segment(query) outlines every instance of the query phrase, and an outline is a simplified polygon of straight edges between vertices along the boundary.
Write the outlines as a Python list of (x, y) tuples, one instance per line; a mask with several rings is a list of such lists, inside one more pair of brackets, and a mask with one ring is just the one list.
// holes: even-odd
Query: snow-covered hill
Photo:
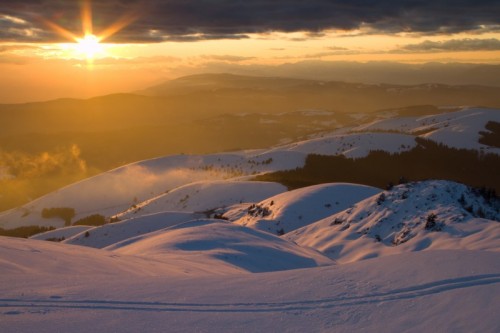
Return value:
[[(294, 168), (302, 166), (305, 160), (306, 154), (302, 153), (281, 151), (267, 154), (256, 152), (243, 152), (228, 154), (200, 155), (185, 155), (171, 156), (139, 162), (124, 166), (71, 185), (49, 194), (21, 207), (0, 214), (0, 227), (5, 229), (33, 225), (61, 227), (65, 224), (64, 220), (57, 218), (45, 219), (41, 218), (41, 213), (44, 208), (63, 207), (73, 208), (77, 212), (73, 221), (95, 214), (110, 216), (124, 212), (144, 201), (149, 200), (178, 187), (201, 181), (218, 180), (242, 177), (258, 173)], [(247, 196), (253, 196), (247, 192)]]
[(43, 240), (62, 241), (69, 238), (93, 228), (92, 226), (77, 225), (79, 226), (71, 226), (52, 230), (38, 234), (36, 234), (29, 238), (39, 240)]
[[(0, 257), (1, 285), (5, 288), (15, 282), (17, 278), (31, 276), (31, 280), (32, 287), (27, 286), (16, 289), (20, 293), (24, 293), (23, 288), (34, 291), (33, 285), (46, 279), (47, 284), (51, 279), (53, 284), (67, 279), (67, 288), (73, 284), (74, 279), (84, 275), (88, 285), (93, 284), (97, 285), (105, 280), (123, 276), (131, 277), (136, 276), (143, 278), (147, 276), (184, 276), (192, 274), (199, 276), (242, 273), (244, 271), (221, 261), (217, 264), (202, 262), (190, 262), (179, 256), (166, 254), (160, 258), (151, 258), (139, 256), (130, 256), (92, 248), (37, 240), (1, 237), (0, 246)], [(57, 291), (57, 286), (53, 285), (53, 291)], [(6, 294), (2, 290), (2, 296)], [(0, 312), (0, 318), (4, 313)], [(0, 325), (4, 321), (0, 319)]]
[[(395, 153), (409, 150), (416, 146), (415, 139), (417, 135), (455, 147), (477, 149), (485, 152), (500, 153), (500, 149), (479, 144), (480, 132), (485, 131), (485, 124), (490, 121), (500, 122), (500, 110), (466, 108), (462, 110), (423, 117), (390, 118), (354, 128), (346, 133), (346, 130), (328, 134), (323, 133), (310, 139), (269, 149), (207, 155), (186, 155), (170, 156), (134, 163), (96, 176), (58, 190), (21, 207), (0, 214), (0, 228), (6, 229), (32, 225), (62, 227), (66, 223), (60, 218), (43, 219), (40, 214), (44, 208), (66, 207), (74, 209), (76, 214), (72, 221), (95, 214), (100, 214), (108, 217), (118, 214), (125, 218), (140, 214), (160, 212), (166, 210), (205, 210), (214, 208), (218, 205), (226, 206), (241, 201), (261, 201), (267, 190), (262, 190), (259, 195), (248, 183), (240, 183), (242, 194), (229, 200), (231, 189), (218, 204), (216, 199), (223, 186), (234, 186), (229, 184), (213, 183), (196, 194), (196, 204), (180, 202), (185, 197), (177, 198), (176, 194), (195, 195), (189, 191), (196, 189), (196, 182), (219, 181), (233, 179), (241, 180), (259, 173), (293, 169), (303, 166), (308, 154), (344, 155), (352, 158), (365, 157), (370, 151), (379, 150)], [(138, 208), (145, 209), (141, 213)]]
[(265, 272), (281, 270), (286, 270), (332, 264), (333, 262), (317, 252), (312, 250), (300, 247), (293, 243), (267, 233), (239, 226), (223, 220), (195, 220), (190, 222), (183, 223), (160, 231), (128, 239), (108, 247), (105, 249), (121, 254), (146, 256), (150, 258), (160, 258), (166, 255), (177, 255), (187, 261), (207, 263), (211, 262), (215, 267), (220, 260), (248, 272)]
[(282, 234), (294, 230), (312, 223), (322, 218), (343, 210), (360, 201), (381, 191), (379, 189), (367, 186), (352, 184), (334, 183), (317, 185), (282, 193), (255, 204), (244, 206), (238, 206), (234, 210), (230, 210), (223, 215), (228, 218), (234, 216), (239, 217), (234, 223), (270, 232), (276, 234)]
[(391, 153), (396, 153), (410, 150), (416, 146), (415, 138), (413, 135), (394, 133), (376, 133), (369, 132), (365, 133), (334, 134), (290, 144), (276, 149), (301, 152), (309, 154), (332, 155), (343, 155), (350, 158), (359, 158), (367, 156), (370, 151), (379, 150), (385, 151)]
[(257, 202), (287, 190), (285, 186), (276, 183), (266, 182), (221, 180), (223, 181), (208, 181), (198, 182), (179, 187), (173, 190), (154, 198), (138, 204), (134, 206), (125, 212), (116, 215), (117, 218), (122, 219), (138, 216), (167, 211), (176, 211), (205, 212), (219, 208), (223, 208), (237, 203), (250, 202)]
[(97, 248), (102, 248), (130, 238), (166, 228), (174, 225), (203, 217), (203, 215), (194, 213), (184, 212), (174, 212), (168, 211), (129, 219), (121, 222), (111, 223), (85, 230), (66, 239), (64, 243), (68, 244), (79, 245)]
[(445, 181), (425, 181), (414, 183), (402, 184), (358, 203), (348, 209), (285, 235), (284, 237), (301, 245), (317, 249), (328, 256), (341, 262), (349, 262), (391, 254), (411, 251), (457, 249), (500, 251), (500, 200), (490, 197), (489, 191), (480, 192), (461, 184)]
[(419, 117), (409, 117), (395, 118), (377, 121), (369, 124), (358, 126), (352, 130), (359, 132), (374, 131), (398, 131), (404, 133), (416, 135), (444, 144), (450, 147), (482, 150), (486, 152), (491, 152), (500, 154), (500, 149), (479, 144), (480, 132), (485, 131), (485, 126), (489, 121), (500, 122), (500, 110), (492, 109), (470, 108), (465, 108), (455, 112)]

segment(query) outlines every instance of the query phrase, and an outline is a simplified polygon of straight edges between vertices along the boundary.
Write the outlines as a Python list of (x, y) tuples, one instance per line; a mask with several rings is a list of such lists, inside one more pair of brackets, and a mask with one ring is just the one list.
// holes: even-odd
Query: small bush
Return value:
[(426, 220), (425, 229), (431, 231), (441, 231), (442, 229), (442, 225), (436, 222), (437, 216), (436, 214), (432, 213), (428, 215)]
[(222, 214), (224, 213), (215, 213), (213, 216), (214, 219), (227, 220), (229, 219)]
[(384, 201), (385, 203), (386, 197), (387, 196), (383, 193), (382, 193), (378, 196), (377, 201), (377, 205), (381, 205)]
[(339, 225), (343, 223), (344, 221), (343, 219), (336, 217), (338, 218), (334, 218), (336, 219), (330, 223), (330, 226), (337, 225)]

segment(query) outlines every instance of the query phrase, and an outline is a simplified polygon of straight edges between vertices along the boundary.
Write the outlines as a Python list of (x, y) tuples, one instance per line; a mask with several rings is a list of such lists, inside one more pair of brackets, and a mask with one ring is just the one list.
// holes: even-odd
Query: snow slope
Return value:
[(46, 219), (41, 218), (41, 212), (44, 208), (67, 207), (77, 210), (73, 221), (94, 214), (100, 214), (106, 216), (111, 216), (125, 211), (139, 203), (158, 196), (163, 193), (184, 185), (200, 181), (217, 180), (239, 177), (258, 173), (299, 167), (304, 165), (306, 154), (294, 152), (277, 152), (263, 155), (261, 150), (247, 153), (243, 152), (227, 154), (201, 155), (185, 155), (171, 156), (134, 163), (98, 175), (68, 186), (44, 196), (23, 206), (0, 214), (0, 227), (6, 229), (31, 225), (49, 226), (60, 227), (64, 226), (64, 220), (56, 218)]
[[(270, 232), (276, 234), (285, 233), (294, 230), (312, 223), (320, 219), (345, 209), (356, 203), (381, 191), (376, 188), (362, 185), (343, 183), (333, 183), (329, 184), (323, 184), (302, 188), (276, 195), (256, 204), (236, 207), (235, 210), (230, 210), (224, 214), (224, 217), (238, 216), (244, 215), (234, 221), (234, 223)], [(242, 209), (247, 212), (243, 215)]]
[[(150, 213), (162, 211), (160, 202), (153, 204), (153, 199), (182, 186), (202, 181), (211, 181), (233, 179), (243, 180), (242, 178), (265, 172), (292, 169), (303, 166), (307, 155), (312, 153), (323, 154), (341, 154), (354, 158), (366, 156), (372, 150), (383, 150), (394, 153), (409, 150), (415, 146), (415, 136), (421, 136), (454, 147), (476, 149), (500, 154), (500, 149), (487, 146), (478, 143), (479, 136), (488, 121), (500, 122), (500, 110), (473, 108), (466, 108), (459, 111), (421, 117), (391, 118), (356, 127), (348, 134), (333, 133), (323, 136), (266, 150), (247, 151), (196, 156), (182, 155), (165, 157), (134, 163), (96, 176), (58, 190), (21, 207), (0, 214), (0, 227), (5, 229), (33, 225), (62, 227), (65, 223), (61, 218), (41, 219), (41, 212), (44, 208), (63, 207), (75, 208), (76, 214), (73, 221), (94, 214), (109, 216), (127, 212), (128, 216), (135, 211), (134, 207), (143, 202), (151, 202)], [(391, 133), (372, 133), (376, 131), (388, 131)], [(172, 202), (164, 209), (171, 209)], [(205, 197), (210, 197), (210, 193), (204, 193)]]
[(485, 125), (490, 121), (500, 122), (500, 110), (492, 109), (470, 108), (465, 108), (459, 111), (429, 116), (419, 117), (409, 117), (395, 118), (377, 121), (372, 123), (354, 128), (354, 131), (358, 131), (363, 132), (376, 130), (381, 131), (398, 131), (405, 133), (418, 135), (448, 146), (457, 148), (476, 149), (480, 149), (484, 151), (500, 154), (500, 149), (483, 145), (478, 142), (480, 136), (480, 132), (485, 131)]
[(396, 153), (410, 150), (416, 146), (415, 138), (413, 135), (393, 133), (353, 133), (349, 134), (335, 134), (303, 141), (278, 148), (287, 150), (301, 152), (309, 154), (332, 155), (343, 155), (350, 158), (359, 158), (367, 156), (370, 151), (381, 150), (391, 153)]
[(235, 225), (229, 222), (221, 220), (210, 220), (206, 219), (187, 222), (156, 232), (128, 239), (108, 247), (105, 249), (121, 254), (146, 256), (150, 258), (160, 258), (166, 255), (176, 255), (191, 262), (201, 262), (205, 263), (212, 262), (215, 266), (221, 261), (249, 272), (262, 272), (286, 270), (332, 264), (333, 262), (317, 252), (312, 250), (302, 248), (292, 243), (267, 233)]
[(257, 202), (269, 197), (287, 191), (286, 187), (277, 183), (265, 182), (243, 181), (235, 181), (227, 180), (223, 181), (206, 181), (198, 182), (179, 187), (159, 196), (136, 205), (132, 208), (115, 216), (122, 219), (154, 213), (166, 211), (178, 211), (203, 212), (225, 207), (238, 203), (247, 202)]
[[(138, 256), (128, 256), (93, 248), (29, 239), (0, 237), (0, 269), (2, 277), (2, 287), (6, 287), (15, 282), (18, 277), (31, 276), (32, 283), (45, 278), (49, 284), (52, 279), (53, 288), (57, 288), (58, 281), (68, 287), (74, 286), (73, 279), (83, 275), (88, 280), (86, 284), (95, 286), (103, 279), (113, 279), (120, 276), (132, 277), (137, 276), (143, 278), (147, 276), (171, 276), (196, 274), (196, 276), (241, 273), (243, 271), (221, 262), (217, 265), (202, 262), (192, 263), (178, 256), (165, 254), (162, 258), (150, 258)], [(2, 291), (1, 295), (7, 295)], [(34, 290), (27, 285), (29, 289)]]
[[(3, 333), (48, 332), (100, 332), (253, 332), (497, 332), (499, 327), (498, 314), (492, 310), (500, 308), (500, 264), (497, 253), (478, 251), (428, 251), (402, 254), (337, 266), (318, 267), (288, 271), (252, 274), (203, 275), (176, 270), (172, 261), (158, 261), (104, 251), (38, 241), (5, 238), (0, 243), (0, 329)], [(181, 262), (183, 268), (191, 263)]]
[(198, 214), (186, 212), (164, 212), (128, 219), (124, 221), (108, 224), (92, 228), (76, 234), (72, 237), (66, 239), (64, 243), (68, 244), (79, 245), (97, 248), (102, 248), (130, 238), (166, 228), (184, 222), (203, 217), (203, 214)]
[(487, 200), (478, 192), (472, 190), (464, 185), (447, 181), (426, 181), (401, 185), (360, 202), (348, 209), (285, 235), (286, 239), (293, 241), (300, 245), (313, 248), (342, 263), (411, 251), (461, 249), (493, 251), (500, 251), (500, 201), (496, 199)]
[(67, 239), (78, 234), (86, 231), (94, 227), (88, 226), (79, 225), (77, 226), (72, 226), (56, 229), (41, 233), (30, 237), (32, 239), (40, 240), (59, 239)]

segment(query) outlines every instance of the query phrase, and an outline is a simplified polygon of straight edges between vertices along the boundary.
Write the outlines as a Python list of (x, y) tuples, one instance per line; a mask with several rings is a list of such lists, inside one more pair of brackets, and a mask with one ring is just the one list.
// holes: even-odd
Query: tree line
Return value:
[(480, 151), (454, 148), (422, 138), (416, 138), (417, 145), (413, 150), (397, 153), (390, 153), (383, 151), (372, 151), (366, 157), (353, 159), (342, 155), (330, 156), (311, 154), (307, 156), (305, 166), (294, 170), (280, 171), (258, 176), (254, 180), (278, 182), (292, 189), (316, 184), (332, 182), (350, 182), (384, 188), (398, 182), (402, 179), (413, 181), (432, 179), (439, 179), (459, 182), (474, 187), (483, 187), (490, 188), (500, 194), (500, 156), (496, 154), (484, 153)]

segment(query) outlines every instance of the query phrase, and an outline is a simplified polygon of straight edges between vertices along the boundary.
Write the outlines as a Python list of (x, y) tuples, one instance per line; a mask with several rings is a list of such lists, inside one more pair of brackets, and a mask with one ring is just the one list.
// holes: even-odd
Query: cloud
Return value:
[(23, 44), (25, 45), (15, 44), (12, 44), (8, 45), (0, 45), (0, 53), (15, 51), (22, 50), (31, 49), (40, 49), (36, 46), (30, 45)]
[(310, 54), (308, 54), (304, 56), (303, 57), (307, 59), (314, 59), (326, 57), (330, 56), (347, 55), (354, 55), (363, 54), (361, 51), (345, 49), (338, 49), (340, 50), (335, 50)]
[(7, 22), (14, 25), (26, 25), (28, 22), (20, 18), (14, 17), (15, 16), (4, 15), (0, 15), (0, 22)]
[(477, 39), (467, 38), (465, 39), (455, 39), (444, 41), (438, 41), (436, 42), (428, 40), (417, 44), (410, 44), (402, 46), (398, 49), (391, 52), (393, 53), (421, 53), (444, 52), (469, 51), (496, 51), (500, 50), (500, 40), (494, 38), (488, 39)]
[(248, 57), (229, 55), (203, 55), (205, 56), (201, 56), (201, 58), (207, 60), (211, 60), (227, 62), (240, 62), (255, 59), (255, 57)]
[(331, 51), (347, 51), (348, 49), (349, 48), (334, 46), (329, 46), (331, 47), (327, 47), (325, 48)]
[[(133, 15), (138, 18), (108, 40), (116, 42), (136, 42), (187, 41), (228, 38), (245, 38), (247, 34), (274, 31), (290, 32), (303, 31), (308, 33), (310, 38), (319, 38), (325, 29), (338, 29), (349, 31), (360, 29), (380, 33), (392, 33), (407, 32), (432, 35), (465, 32), (500, 31), (500, 2), (493, 0), (463, 0), (452, 4), (447, 0), (435, 0), (431, 2), (422, 0), (389, 0), (385, 1), (365, 0), (259, 0), (253, 1), (239, 0), (92, 0), (93, 18), (96, 34), (120, 20), (120, 15), (127, 16)], [(0, 16), (0, 41), (51, 41), (63, 39), (42, 23), (41, 17), (54, 22), (70, 31), (77, 32), (81, 31), (79, 1), (41, 0), (15, 0), (2, 5)]]
[(207, 40), (235, 39), (246, 39), (251, 38), (247, 35), (243, 34), (189, 34), (187, 35), (162, 35), (157, 37), (156, 41), (163, 41), (186, 42), (193, 42)]

